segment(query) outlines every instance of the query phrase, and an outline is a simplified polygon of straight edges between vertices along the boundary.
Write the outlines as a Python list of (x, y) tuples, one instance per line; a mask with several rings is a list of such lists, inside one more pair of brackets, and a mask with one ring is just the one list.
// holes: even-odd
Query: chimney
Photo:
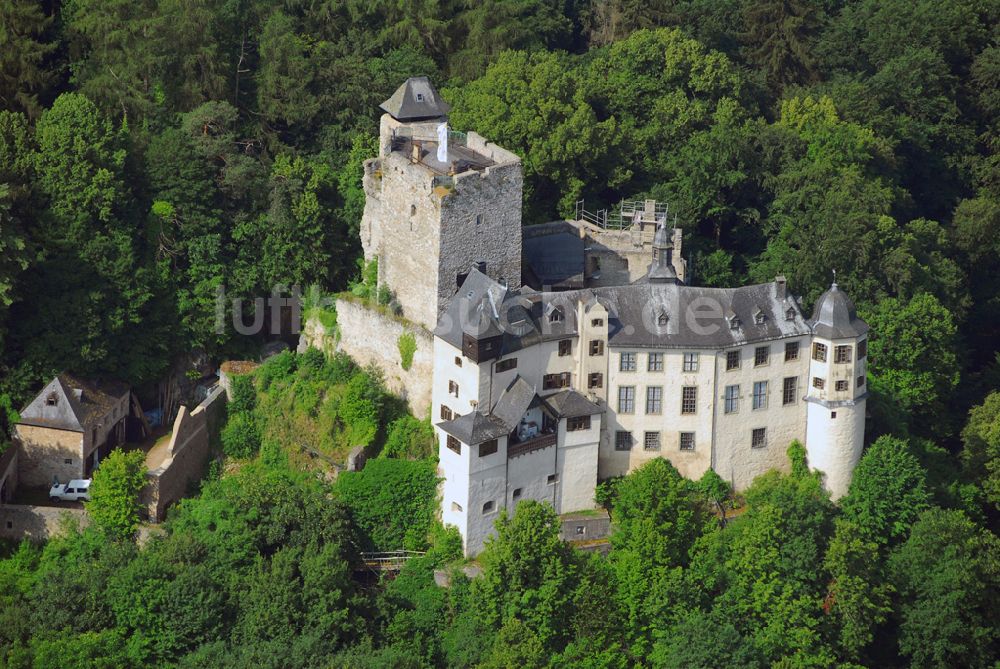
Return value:
[(419, 163), (421, 158), (421, 143), (414, 141), (412, 144), (411, 162), (415, 163)]
[(784, 275), (779, 275), (775, 277), (777, 297), (780, 299), (786, 299), (786, 279)]

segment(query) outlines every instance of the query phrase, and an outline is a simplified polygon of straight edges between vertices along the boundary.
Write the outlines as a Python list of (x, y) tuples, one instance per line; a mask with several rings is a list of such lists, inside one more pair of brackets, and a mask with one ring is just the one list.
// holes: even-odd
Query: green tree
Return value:
[(245, 411), (231, 414), (221, 432), (221, 441), (223, 450), (228, 456), (236, 458), (249, 458), (255, 456), (261, 447), (261, 438), (260, 429), (256, 419), (252, 413)]
[(146, 483), (145, 454), (141, 451), (124, 451), (119, 449), (111, 452), (95, 473), (90, 489), (91, 500), (86, 504), (88, 514), (97, 526), (113, 541), (124, 541), (133, 538), (139, 526), (140, 501), (139, 496)]
[(964, 447), (962, 453), (963, 465), (971, 480), (980, 481), (988, 501), (1000, 509), (1000, 391), (990, 393), (982, 404), (971, 409), (968, 420), (962, 432)]
[(4, 0), (0, 5), (0, 25), (5, 26), (0, 38), (0, 106), (9, 111), (21, 111), (36, 119), (41, 111), (38, 96), (46, 91), (55, 78), (47, 60), (56, 46), (47, 38), (52, 19), (46, 15), (39, 4), (24, 0)]
[(823, 23), (822, 6), (809, 0), (762, 0), (744, 5), (744, 31), (740, 37), (747, 62), (764, 73), (768, 84), (777, 92), (790, 83), (806, 83), (816, 78), (817, 70), (812, 54), (814, 42)]
[(1000, 543), (992, 533), (975, 525), (960, 511), (929, 509), (914, 524), (908, 539), (889, 560), (890, 579), (899, 594), (898, 612), (900, 620), (899, 648), (916, 667), (991, 667), (999, 651), (1000, 635), (994, 623), (1000, 613), (995, 594), (1000, 586)]

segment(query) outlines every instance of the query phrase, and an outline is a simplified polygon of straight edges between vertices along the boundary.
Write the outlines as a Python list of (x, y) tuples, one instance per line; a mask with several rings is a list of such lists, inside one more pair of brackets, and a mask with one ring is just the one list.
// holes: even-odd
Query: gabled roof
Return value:
[(488, 440), (497, 438), (508, 434), (510, 430), (496, 417), (474, 410), (467, 414), (452, 420), (438, 423), (438, 427), (448, 434), (467, 444), (476, 445)]
[(20, 413), (20, 424), (79, 432), (83, 432), (108, 412), (129, 390), (127, 384), (112, 381), (102, 382), (86, 381), (64, 373), (55, 377)]
[(508, 431), (515, 429), (527, 410), (537, 404), (537, 396), (534, 388), (518, 375), (503, 392), (491, 411), (492, 415), (499, 419), (508, 427)]
[(544, 398), (544, 402), (556, 416), (569, 418), (593, 415), (603, 413), (604, 409), (592, 402), (575, 390), (567, 389)]
[(450, 109), (449, 105), (441, 98), (426, 76), (408, 78), (391, 96), (379, 106), (398, 121), (410, 121), (431, 119), (444, 117)]

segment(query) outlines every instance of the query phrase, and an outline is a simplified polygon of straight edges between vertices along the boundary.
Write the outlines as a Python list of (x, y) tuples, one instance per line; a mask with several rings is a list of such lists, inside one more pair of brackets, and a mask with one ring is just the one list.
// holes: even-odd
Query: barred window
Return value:
[(685, 386), (682, 390), (682, 401), (681, 414), (692, 414), (696, 413), (697, 405), (697, 387), (693, 386)]
[(797, 377), (786, 377), (783, 381), (783, 388), (782, 393), (783, 405), (788, 405), (796, 403), (797, 387)]
[(753, 390), (752, 409), (756, 410), (766, 408), (767, 404), (767, 393), (768, 381), (759, 381), (754, 383)]
[(835, 347), (834, 363), (847, 363), (851, 362), (851, 346), (847, 345), (839, 345)]
[(827, 362), (827, 346), (822, 343), (817, 342), (813, 344), (813, 359), (820, 362)]
[(799, 342), (787, 342), (785, 345), (785, 360), (786, 362), (798, 360), (799, 356)]
[(619, 451), (627, 451), (632, 449), (632, 433), (628, 431), (616, 431), (615, 436), (615, 449)]
[(499, 373), (511, 370), (517, 368), (517, 358), (511, 358), (507, 360), (499, 361), (495, 364), (495, 371)]
[(618, 394), (618, 413), (629, 414), (634, 413), (635, 388), (634, 386), (620, 386)]
[(591, 416), (587, 416), (571, 417), (567, 419), (567, 431), (574, 431), (587, 430), (591, 428)]
[(769, 346), (764, 346), (760, 347), (756, 347), (754, 362), (755, 366), (760, 366), (768, 364), (770, 348)]
[(656, 431), (648, 431), (644, 433), (644, 450), (649, 451), (659, 451), (661, 446), (660, 441), (660, 432)]
[(458, 454), (461, 454), (461, 445), (457, 438), (453, 436), (449, 435), (446, 440), (446, 444), (448, 448)]
[(695, 450), (695, 432), (680, 432), (680, 437), (679, 446), (680, 450)]
[(637, 354), (634, 352), (622, 352), (620, 355), (620, 371), (625, 372), (631, 372), (636, 371), (636, 360)]
[(726, 361), (726, 370), (728, 371), (740, 368), (740, 350), (735, 350), (733, 351), (728, 351)]
[(479, 456), (482, 457), (488, 456), (496, 453), (498, 449), (498, 439), (493, 439), (482, 443), (479, 447)]
[(766, 428), (756, 428), (752, 430), (751, 448), (762, 448), (767, 445), (766, 434)]
[(654, 372), (663, 371), (663, 353), (649, 353), (647, 357), (647, 371)]
[(813, 377), (812, 384), (814, 388), (819, 389), (825, 389), (825, 379), (818, 377)]
[(835, 383), (835, 391), (845, 391), (849, 390), (849, 381), (845, 380), (837, 380)]
[(646, 394), (646, 414), (660, 414), (662, 411), (662, 387), (658, 386), (648, 386)]
[(699, 353), (684, 353), (683, 364), (683, 372), (697, 372), (699, 364)]
[(724, 412), (727, 414), (736, 413), (739, 409), (739, 385), (730, 385), (725, 387), (724, 404)]

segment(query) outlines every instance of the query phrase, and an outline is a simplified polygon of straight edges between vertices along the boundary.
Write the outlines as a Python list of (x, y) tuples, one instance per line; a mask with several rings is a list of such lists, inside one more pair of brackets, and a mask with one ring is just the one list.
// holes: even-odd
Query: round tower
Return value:
[(810, 467), (823, 473), (824, 485), (835, 500), (847, 493), (854, 468), (861, 456), (863, 448), (867, 391), (866, 376), (868, 325), (857, 316), (854, 304), (835, 282), (818, 300), (810, 324), (813, 333), (806, 393), (807, 412), (806, 448)]

